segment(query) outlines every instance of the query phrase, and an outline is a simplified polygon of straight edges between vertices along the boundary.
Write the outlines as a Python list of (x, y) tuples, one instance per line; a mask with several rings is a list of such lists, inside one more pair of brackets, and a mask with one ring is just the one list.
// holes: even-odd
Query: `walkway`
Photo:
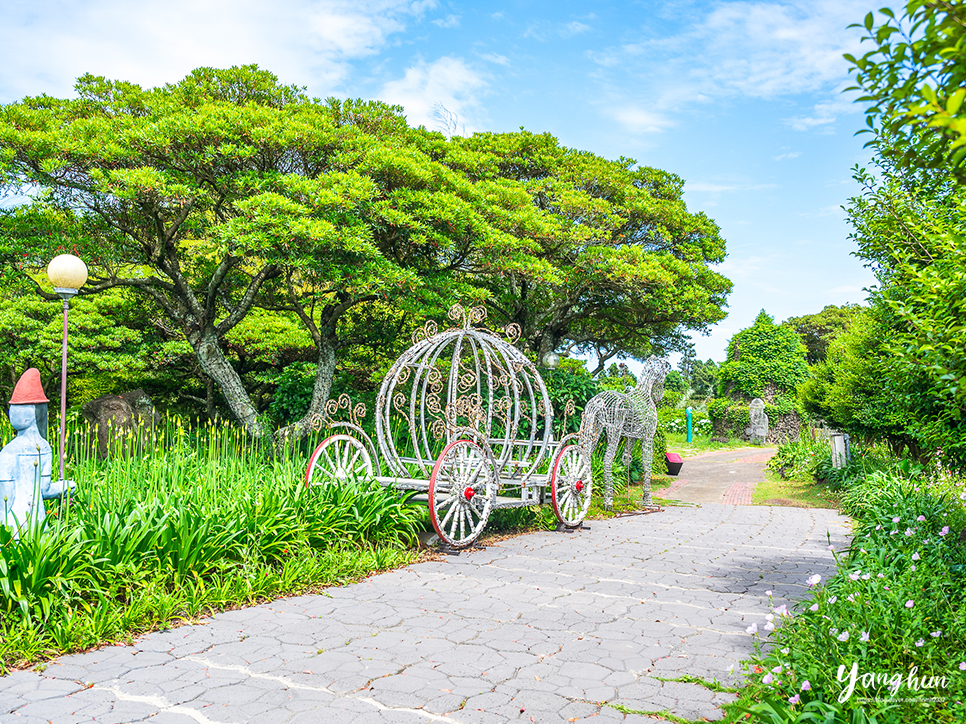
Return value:
[(686, 675), (735, 682), (738, 663), (752, 652), (752, 639), (744, 629), (768, 613), (766, 591), (773, 590), (775, 605), (802, 594), (809, 574), (830, 575), (835, 566), (825, 538), (827, 529), (836, 548), (846, 545), (845, 520), (829, 510), (706, 504), (698, 508), (673, 508), (655, 514), (592, 522), (590, 531), (524, 535), (457, 557), (417, 564), (319, 595), (295, 598), (217, 615), (205, 622), (147, 635), (132, 646), (116, 646), (60, 659), (41, 672), (21, 671), (0, 679), (0, 721), (4, 724), (146, 722), (153, 724), (409, 723), (590, 722), (652, 723), (654, 719), (617, 710), (668, 711), (685, 718), (721, 718), (720, 704), (730, 698), (694, 684), (666, 681)]
[(777, 452), (777, 448), (746, 448), (721, 452), (705, 453), (684, 459), (684, 464), (679, 475), (669, 488), (654, 492), (655, 496), (663, 499), (694, 503), (721, 503), (733, 505), (751, 505), (752, 493), (757, 483), (764, 480), (766, 462)]

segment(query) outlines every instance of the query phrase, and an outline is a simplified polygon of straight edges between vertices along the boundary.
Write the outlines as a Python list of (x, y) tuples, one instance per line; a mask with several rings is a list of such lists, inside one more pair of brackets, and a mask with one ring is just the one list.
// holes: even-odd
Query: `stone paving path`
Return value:
[(702, 454), (686, 458), (680, 473), (669, 488), (655, 492), (655, 496), (663, 499), (695, 503), (722, 503), (732, 505), (751, 505), (753, 491), (757, 483), (764, 480), (765, 464), (777, 452), (777, 448), (747, 448)]
[(153, 724), (418, 723), (487, 724), (491, 722), (654, 722), (653, 718), (620, 712), (612, 704), (639, 711), (668, 710), (681, 717), (717, 719), (728, 696), (694, 684), (662, 681), (686, 675), (735, 682), (737, 664), (752, 651), (752, 639), (744, 629), (768, 613), (767, 589), (774, 591), (774, 606), (800, 595), (810, 573), (830, 574), (835, 568), (825, 531), (837, 547), (846, 545), (847, 521), (831, 510), (709, 505), (591, 523), (591, 531), (521, 535), (490, 547), (372, 577), (358, 584), (218, 615), (202, 623), (147, 635), (131, 646), (117, 646), (62, 658), (40, 671), (20, 671), (0, 679), (0, 720), (3, 724), (149, 722)]

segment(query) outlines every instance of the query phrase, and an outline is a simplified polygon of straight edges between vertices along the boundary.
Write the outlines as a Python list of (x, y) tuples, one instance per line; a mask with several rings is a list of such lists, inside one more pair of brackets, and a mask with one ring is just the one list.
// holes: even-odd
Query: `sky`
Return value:
[(148, 87), (179, 80), (196, 67), (255, 64), (276, 74), (283, 83), (303, 85), (311, 96), (377, 99), (403, 106), (411, 124), (443, 130), (439, 106), (455, 116), (454, 132), (530, 130), (555, 134), (564, 145), (612, 158), (626, 157), (682, 176), (688, 210), (701, 211), (719, 223), (729, 255), (716, 269), (735, 282), (726, 319), (693, 339), (699, 359), (723, 360), (729, 337), (751, 324), (761, 308), (778, 320), (820, 311), (825, 305), (863, 301), (874, 277), (856, 258), (842, 206), (858, 191), (851, 170), (870, 161), (864, 145), (862, 106), (853, 102), (845, 53), (861, 53), (860, 30), (847, 28), (875, 8), (869, 0), (708, 1), (592, 2), (448, 2), (441, 0), (119, 0), (0, 0), (0, 104), (35, 95), (72, 96), (75, 78), (87, 72)]

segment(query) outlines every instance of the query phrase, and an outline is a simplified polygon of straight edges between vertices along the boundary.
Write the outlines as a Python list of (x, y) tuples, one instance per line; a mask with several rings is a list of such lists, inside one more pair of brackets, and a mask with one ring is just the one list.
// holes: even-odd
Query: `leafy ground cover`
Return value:
[(47, 527), (25, 531), (16, 542), (7, 528), (0, 529), (0, 673), (59, 654), (84, 649), (225, 609), (357, 579), (374, 571), (405, 564), (417, 558), (413, 548), (423, 512), (407, 498), (372, 483), (306, 488), (302, 483), (304, 456), (277, 454), (252, 447), (237, 429), (216, 425), (196, 432), (174, 422), (162, 429), (150, 455), (137, 453), (132, 445), (108, 462), (86, 454), (75, 455), (70, 468), (79, 488), (72, 499), (49, 504)]
[(870, 472), (852, 482), (841, 495), (842, 509), (853, 517), (854, 535), (850, 549), (835, 552), (838, 574), (824, 582), (816, 575), (807, 578), (811, 593), (790, 608), (777, 605), (765, 619), (751, 626), (748, 633), (758, 636), (757, 654), (747, 664), (748, 685), (728, 714), (731, 721), (852, 723), (962, 722), (966, 718), (966, 551), (961, 538), (966, 527), (966, 481), (935, 468), (929, 472), (908, 462), (894, 463), (891, 469)]

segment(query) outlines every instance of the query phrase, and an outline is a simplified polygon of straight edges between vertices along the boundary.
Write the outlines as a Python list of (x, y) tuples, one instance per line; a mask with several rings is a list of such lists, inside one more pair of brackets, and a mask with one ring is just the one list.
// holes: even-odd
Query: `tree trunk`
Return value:
[(236, 370), (230, 365), (220, 347), (218, 338), (214, 330), (207, 330), (191, 341), (196, 356), (204, 372), (217, 384), (237, 422), (253, 437), (261, 437), (266, 432)]
[(330, 396), (336, 365), (336, 345), (334, 339), (323, 335), (319, 337), (317, 346), (318, 358), (312, 398), (307, 412), (300, 420), (276, 431), (275, 436), (276, 442), (287, 438), (300, 439), (311, 433), (313, 429), (313, 422), (323, 415), (325, 405)]

